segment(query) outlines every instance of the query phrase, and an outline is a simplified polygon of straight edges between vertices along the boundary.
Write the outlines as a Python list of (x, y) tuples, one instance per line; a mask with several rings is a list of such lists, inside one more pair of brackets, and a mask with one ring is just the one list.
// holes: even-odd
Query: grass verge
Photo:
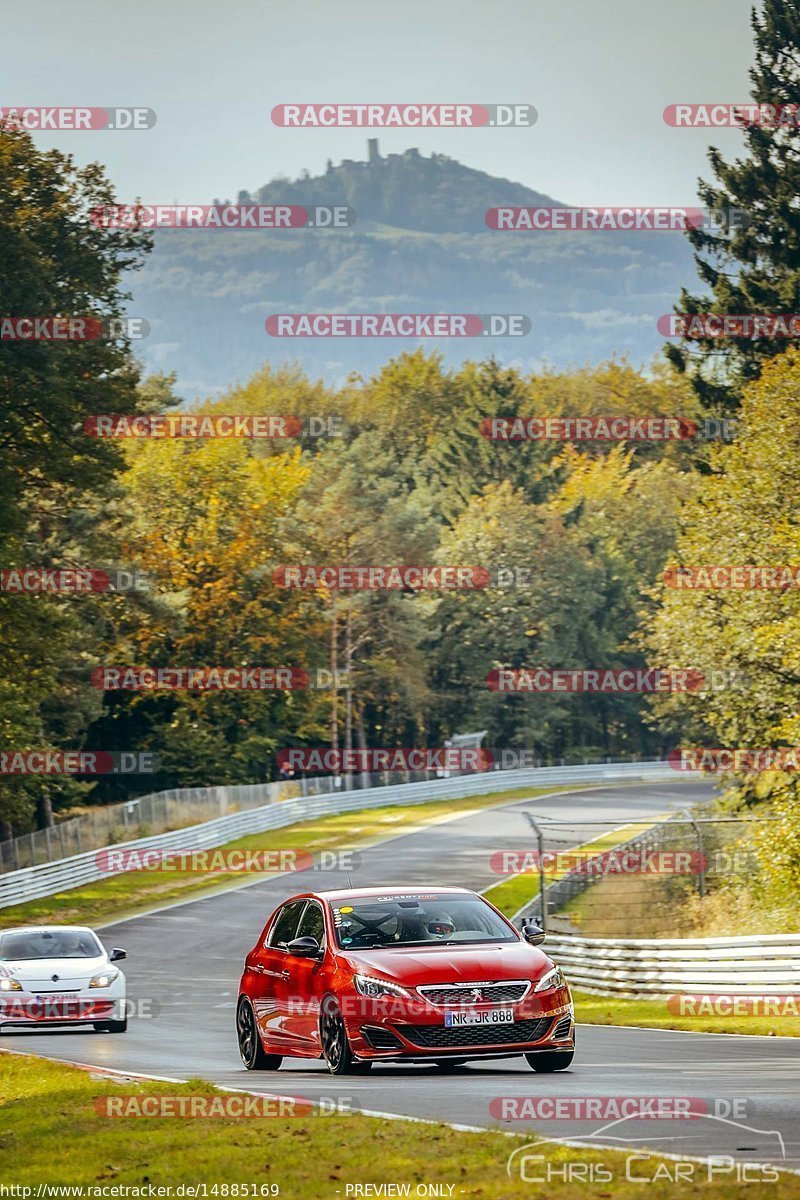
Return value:
[(600, 996), (576, 990), (573, 994), (576, 1011), (576, 1020), (583, 1023), (605, 1025), (624, 1025), (695, 1032), (796, 1037), (800, 1036), (800, 1016), (731, 1016), (695, 1015), (675, 1016), (668, 1011), (666, 1000), (648, 999), (643, 1000)]
[[(257, 1118), (106, 1117), (97, 1113), (95, 1104), (108, 1097), (177, 1096), (209, 1097), (225, 1095), (200, 1079), (182, 1085), (141, 1081), (117, 1081), (39, 1058), (0, 1053), (0, 1148), (3, 1160), (3, 1184), (34, 1188), (39, 1184), (105, 1187), (152, 1187), (206, 1184), (208, 1197), (236, 1195), (231, 1185), (249, 1184), (248, 1196), (278, 1195), (281, 1200), (330, 1200), (347, 1195), (347, 1184), (375, 1185), (359, 1195), (400, 1195), (423, 1195), (417, 1185), (427, 1185), (427, 1194), (485, 1200), (504, 1200), (513, 1195), (543, 1195), (541, 1188), (505, 1174), (509, 1153), (537, 1137), (534, 1132), (510, 1139), (501, 1132), (464, 1133), (445, 1126), (348, 1115)], [(534, 1176), (551, 1175), (560, 1200), (584, 1200), (589, 1193), (624, 1200), (642, 1195), (642, 1183), (626, 1180), (626, 1152), (606, 1149), (587, 1150), (547, 1143), (535, 1147)], [(672, 1200), (702, 1193), (728, 1200), (742, 1200), (753, 1195), (752, 1184), (737, 1184), (731, 1174), (707, 1182), (708, 1164), (695, 1164), (696, 1178), (680, 1183), (672, 1179), (678, 1165), (655, 1157), (636, 1161), (635, 1175), (653, 1177), (646, 1190), (649, 1200)], [(780, 1200), (800, 1198), (800, 1177), (782, 1174), (770, 1187), (770, 1196)], [(603, 1167), (602, 1191), (586, 1184), (586, 1171)], [(564, 1181), (568, 1163), (582, 1164), (583, 1178)], [(386, 1190), (386, 1184), (400, 1185), (403, 1190)]]

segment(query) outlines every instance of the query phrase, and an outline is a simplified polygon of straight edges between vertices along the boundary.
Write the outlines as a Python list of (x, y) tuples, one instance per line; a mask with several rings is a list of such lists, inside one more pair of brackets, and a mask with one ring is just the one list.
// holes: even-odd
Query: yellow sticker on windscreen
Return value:
[(339, 911), (342, 913), (349, 913), (353, 911), (353, 906), (342, 906)]

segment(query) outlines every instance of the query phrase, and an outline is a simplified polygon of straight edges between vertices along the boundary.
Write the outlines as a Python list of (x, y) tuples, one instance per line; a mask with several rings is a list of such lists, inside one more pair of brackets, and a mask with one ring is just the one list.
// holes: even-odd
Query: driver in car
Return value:
[(433, 940), (447, 940), (455, 933), (456, 927), (449, 913), (443, 911), (436, 913), (429, 913), (425, 928)]

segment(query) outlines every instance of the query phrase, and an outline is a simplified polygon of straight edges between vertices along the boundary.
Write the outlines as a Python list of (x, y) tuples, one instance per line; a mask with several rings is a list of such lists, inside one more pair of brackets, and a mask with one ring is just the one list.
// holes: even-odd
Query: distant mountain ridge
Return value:
[(626, 353), (636, 364), (650, 360), (664, 342), (655, 325), (659, 316), (670, 312), (682, 286), (695, 286), (696, 276), (688, 242), (682, 234), (662, 232), (497, 232), (486, 228), (485, 211), (497, 205), (562, 207), (564, 203), (508, 179), (496, 178), (437, 153), (426, 158), (414, 149), (382, 157), (376, 139), (369, 139), (367, 160), (329, 164), (325, 173), (293, 180), (275, 178), (253, 193), (241, 190), (236, 201), (309, 205), (346, 204), (356, 212), (355, 226), (345, 229), (214, 231), (163, 230), (156, 234), (154, 250), (142, 271), (130, 277), (131, 311), (151, 322), (151, 333), (139, 350), (148, 370), (176, 371), (179, 389), (186, 398), (215, 394), (253, 374), (264, 362), (300, 362), (311, 376), (338, 383), (353, 371), (369, 374), (390, 358), (419, 344), (411, 338), (272, 338), (263, 324), (271, 314), (314, 312), (434, 312), (522, 314), (532, 319), (532, 332), (523, 338), (426, 339), (450, 364), (493, 355), (526, 371), (544, 363), (568, 367)]

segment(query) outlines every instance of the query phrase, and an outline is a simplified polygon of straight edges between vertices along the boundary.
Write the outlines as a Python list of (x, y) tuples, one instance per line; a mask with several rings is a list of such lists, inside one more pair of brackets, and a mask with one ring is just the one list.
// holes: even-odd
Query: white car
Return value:
[(114, 948), (109, 954), (91, 928), (76, 926), (30, 926), (0, 931), (0, 1033), (12, 1028), (73, 1025), (91, 1023), (97, 1031), (120, 1033), (127, 1029), (126, 982), (123, 972), (114, 964), (127, 957), (124, 949)]

